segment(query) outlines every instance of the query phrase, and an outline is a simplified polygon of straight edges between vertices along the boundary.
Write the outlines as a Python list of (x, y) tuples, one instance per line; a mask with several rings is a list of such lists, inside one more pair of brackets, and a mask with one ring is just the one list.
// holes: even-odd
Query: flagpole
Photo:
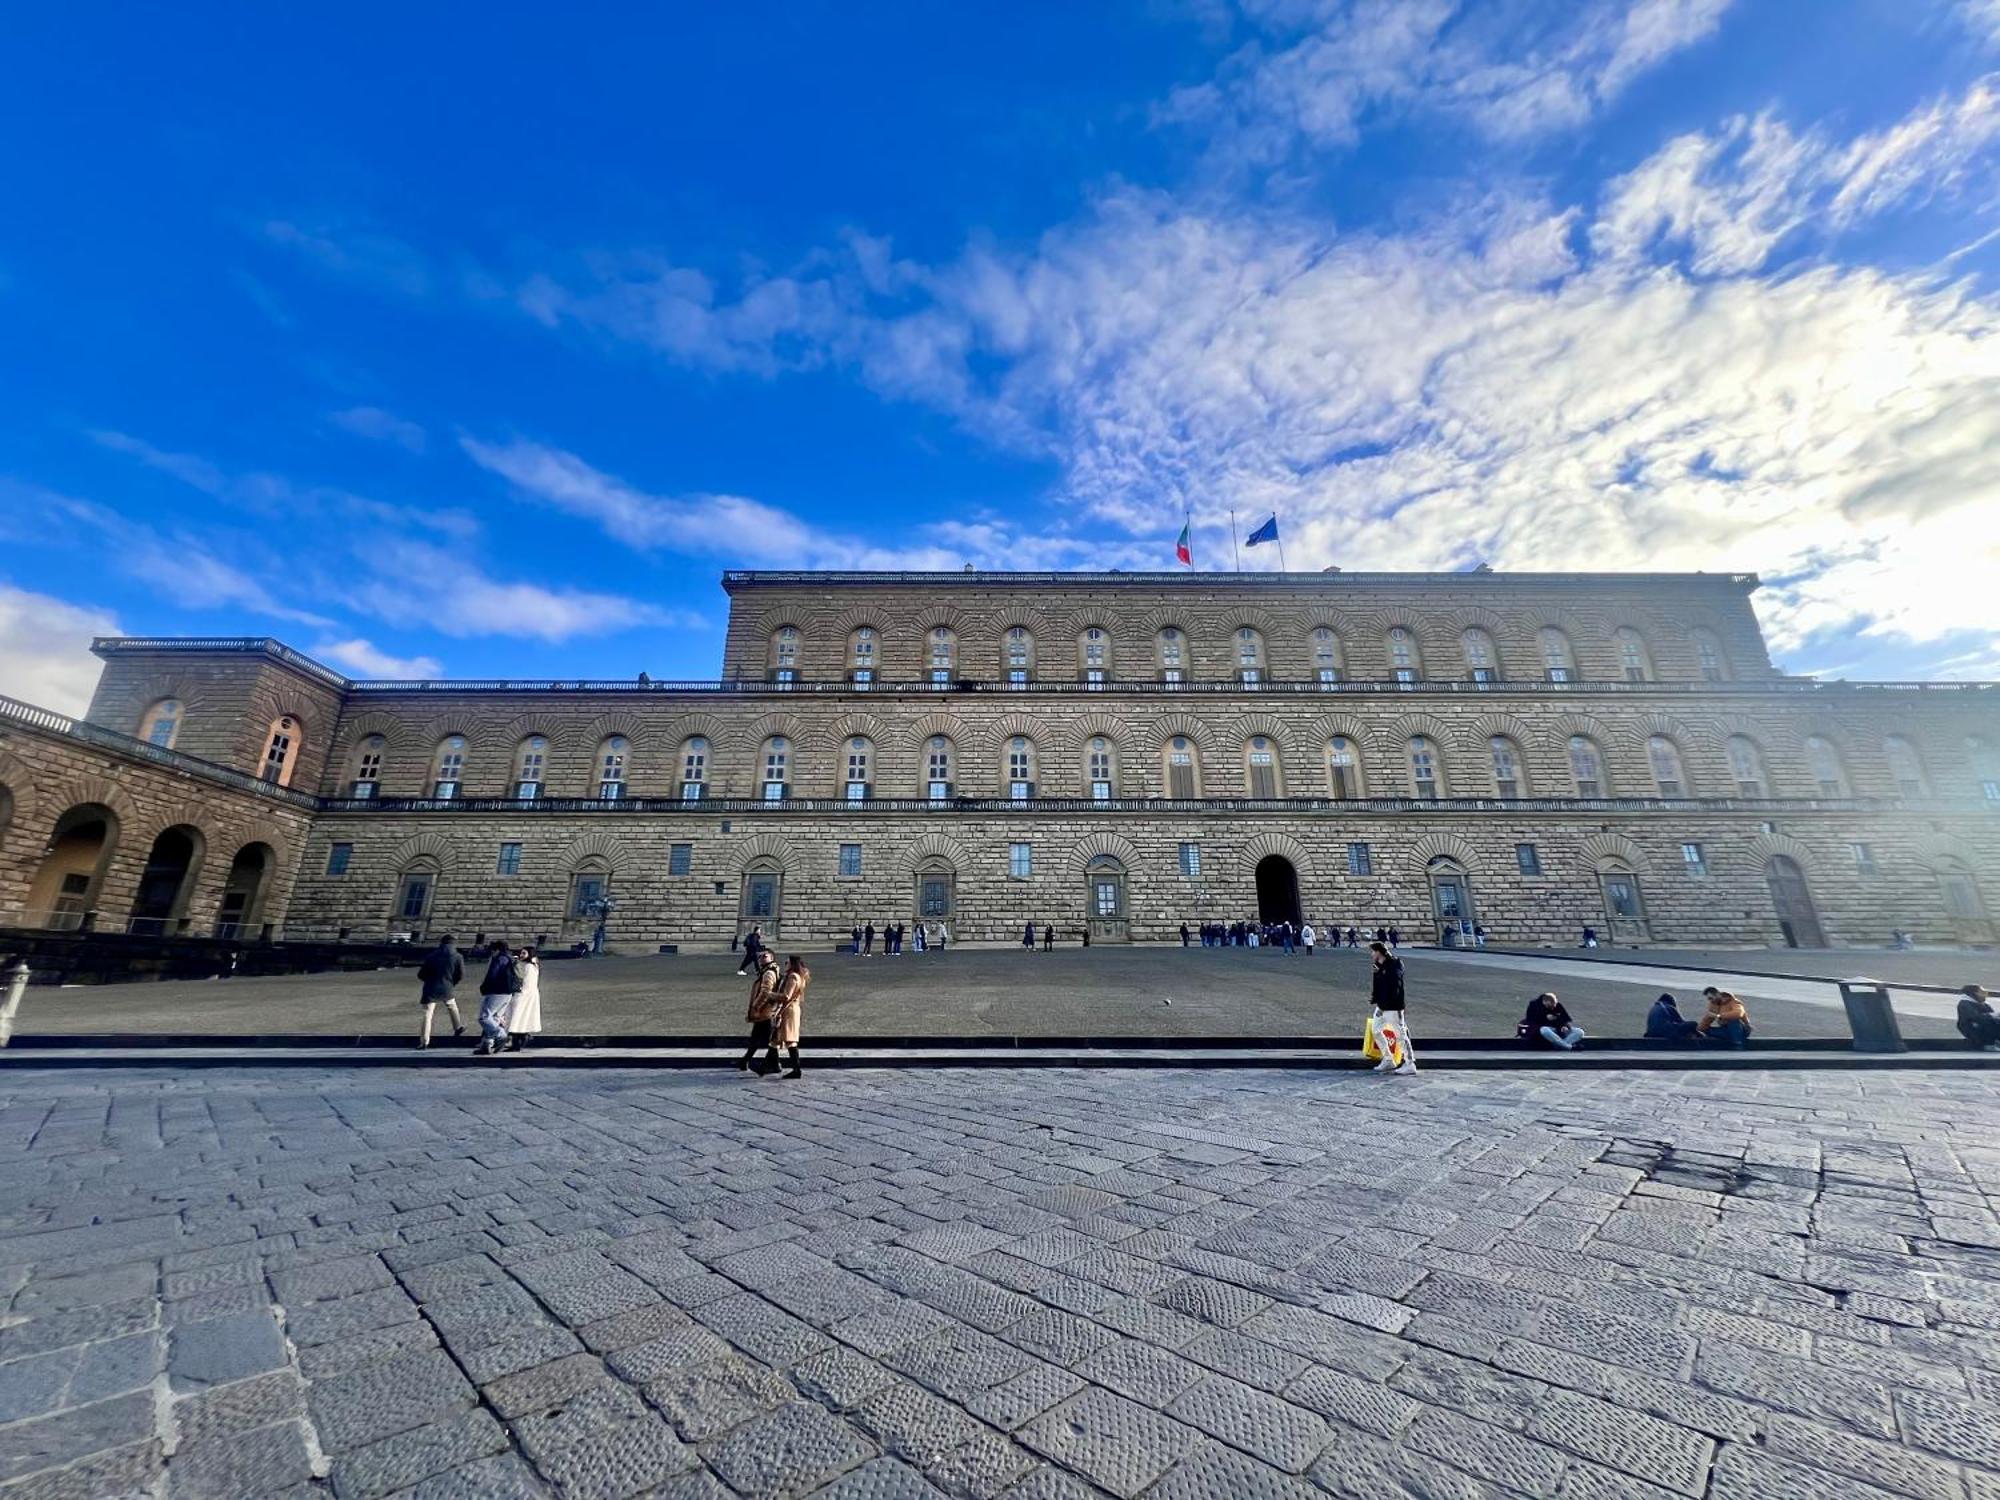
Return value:
[(1240, 572), (1240, 551), (1237, 541), (1237, 530), (1236, 511), (1232, 508), (1230, 512), (1231, 519), (1232, 551), (1236, 571)]
[(1288, 572), (1288, 566), (1286, 562), (1282, 538), (1282, 526), (1278, 526), (1277, 531), (1277, 539), (1281, 565), (1280, 572)]

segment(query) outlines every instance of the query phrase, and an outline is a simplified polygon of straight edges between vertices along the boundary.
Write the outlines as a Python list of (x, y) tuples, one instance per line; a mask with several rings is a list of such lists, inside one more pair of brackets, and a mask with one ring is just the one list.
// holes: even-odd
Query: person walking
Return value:
[(1052, 952), (1054, 945), (1054, 930), (1051, 923), (1044, 926), (1043, 947), (1043, 952)]
[(773, 1034), (773, 1024), (778, 1008), (777, 991), (779, 972), (776, 956), (766, 950), (760, 957), (758, 968), (752, 984), (745, 1018), (751, 1029), (747, 1048), (737, 1065), (738, 1071), (747, 1073), (758, 1050), (769, 1045)]
[(863, 950), (864, 956), (872, 956), (876, 935), (876, 929), (872, 921), (863, 928)]
[(1024, 925), (1021, 943), (1024, 950), (1032, 951), (1035, 945), (1035, 926), (1031, 920)]
[(523, 1049), (527, 1037), (538, 1035), (543, 1030), (539, 986), (539, 962), (537, 950), (531, 945), (516, 951), (515, 959), (521, 985), (507, 1010), (504, 1023), (508, 1034), (507, 1050), (517, 1052)]
[(1401, 1061), (1387, 1045), (1375, 1071), (1390, 1071), (1400, 1074), (1413, 1074), (1417, 1071), (1408, 1026), (1404, 964), (1382, 941), (1371, 944), (1371, 1001), (1373, 1008), (1371, 1023), (1379, 1032), (1385, 1026), (1391, 1028), (1400, 1041)]
[(497, 1055), (509, 1038), (503, 1019), (523, 984), (519, 968), (504, 938), (495, 938), (490, 946), (488, 962), (480, 987), (481, 1001), (479, 1016), (482, 1040), (474, 1052), (477, 1057)]
[(1184, 921), (1179, 927), (1179, 935), (1181, 943), (1184, 949), (1190, 946), (1190, 929)]
[(737, 972), (740, 975), (756, 965), (758, 954), (764, 949), (764, 941), (760, 925), (754, 923), (752, 929), (743, 939), (742, 947), (743, 957)]
[(860, 956), (862, 952), (862, 929), (858, 924), (851, 928), (851, 950), (854, 956)]
[(1517, 1039), (1532, 1045), (1538, 1044), (1562, 1050), (1575, 1050), (1586, 1039), (1583, 1029), (1575, 1023), (1554, 992), (1544, 992), (1534, 996), (1517, 1028)]
[(1308, 958), (1313, 956), (1317, 935), (1316, 930), (1309, 920), (1303, 923), (1299, 933), (1299, 937)]
[(784, 974), (777, 982), (774, 993), (777, 1009), (772, 1023), (773, 1029), (765, 1076), (778, 1071), (778, 1050), (784, 1049), (789, 1053), (790, 1069), (782, 1075), (793, 1080), (802, 1078), (799, 1047), (801, 1034), (803, 1001), (810, 979), (810, 972), (802, 957), (796, 954), (789, 956)]
[(454, 988), (464, 977), (464, 961), (455, 948), (453, 935), (446, 933), (420, 964), (417, 974), (420, 984), (421, 1029), (418, 1050), (430, 1047), (435, 1007), (441, 1003), (446, 1006), (452, 1020), (455, 1037), (462, 1036), (466, 1029), (455, 999)]

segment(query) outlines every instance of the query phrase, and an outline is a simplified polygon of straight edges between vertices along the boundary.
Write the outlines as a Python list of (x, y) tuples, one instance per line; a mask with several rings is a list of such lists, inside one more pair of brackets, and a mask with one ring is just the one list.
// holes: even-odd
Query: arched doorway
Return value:
[(1426, 873), (1431, 890), (1437, 939), (1441, 943), (1446, 941), (1446, 934), (1451, 934), (1454, 944), (1461, 937), (1470, 939), (1476, 919), (1469, 874), (1461, 863), (1447, 856), (1436, 856), (1428, 862)]
[(264, 899), (269, 878), (275, 863), (275, 856), (269, 846), (260, 841), (242, 846), (233, 860), (224, 887), (218, 913), (216, 937), (242, 939), (255, 937), (259, 934)]
[(1622, 862), (1601, 866), (1598, 876), (1607, 928), (1613, 942), (1638, 943), (1650, 940), (1650, 931), (1638, 875)]
[(116, 847), (119, 826), (116, 814), (103, 804), (91, 803), (70, 808), (57, 820), (38, 870), (30, 885), (25, 914), (29, 924), (62, 931), (77, 931), (93, 918), (105, 871)]
[(138, 885), (127, 931), (147, 935), (169, 935), (181, 930), (204, 846), (200, 832), (189, 825), (178, 825), (162, 831), (154, 841)]
[(1940, 861), (1935, 869), (1945, 910), (1957, 941), (1974, 944), (1987, 944), (1995, 941), (1995, 927), (1989, 915), (1975, 878), (1966, 865), (1954, 858)]
[(782, 869), (773, 862), (760, 862), (745, 870), (742, 876), (739, 905), (738, 937), (747, 934), (753, 926), (762, 926), (766, 939), (777, 939), (782, 919)]
[(925, 931), (926, 943), (936, 943), (940, 937), (948, 941), (951, 935), (955, 901), (955, 869), (943, 861), (933, 860), (926, 863), (914, 873), (916, 920)]
[(1101, 854), (1091, 858), (1086, 865), (1086, 909), (1089, 938), (1093, 942), (1125, 942), (1130, 939), (1124, 865), (1114, 856)]
[(420, 937), (424, 932), (435, 906), (439, 879), (439, 867), (433, 859), (426, 857), (404, 869), (399, 876), (389, 930), (391, 934), (407, 934), (412, 938)]
[(1302, 910), (1297, 873), (1291, 861), (1279, 855), (1268, 855), (1254, 867), (1259, 920), (1266, 925), (1287, 922), (1296, 927), (1302, 924)]
[(1785, 945), (1793, 948), (1826, 946), (1825, 937), (1803, 871), (1795, 860), (1785, 854), (1771, 856), (1765, 867), (1765, 875), (1775, 913)]

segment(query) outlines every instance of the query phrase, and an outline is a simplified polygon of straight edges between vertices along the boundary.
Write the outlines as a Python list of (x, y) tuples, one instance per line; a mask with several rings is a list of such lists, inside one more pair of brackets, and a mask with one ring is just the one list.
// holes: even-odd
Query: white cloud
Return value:
[(276, 218), (261, 225), (263, 239), (298, 255), (337, 276), (376, 284), (408, 296), (424, 296), (432, 286), (432, 275), (426, 259), (418, 250), (398, 238), (367, 228), (344, 224), (305, 224)]
[(433, 679), (443, 676), (443, 665), (438, 659), (430, 656), (398, 657), (382, 650), (365, 638), (356, 637), (343, 640), (323, 640), (313, 646), (309, 654), (344, 667), (366, 679), (385, 680)]
[(1896, 207), (1908, 207), (1965, 191), (1992, 172), (1990, 148), (2000, 136), (2000, 74), (1977, 80), (1960, 95), (1932, 100), (1887, 127), (1837, 143), (1816, 130), (1799, 134), (1770, 114), (1730, 119), (1714, 133), (1694, 132), (1675, 138), (1631, 172), (1609, 184), (1591, 237), (1600, 252), (1639, 261), (1664, 247), (1685, 249), (1691, 268), (1704, 274), (1743, 272), (1764, 266), (1786, 239), (1810, 224), (1835, 234)]
[(422, 426), (398, 417), (378, 407), (358, 406), (329, 414), (328, 420), (336, 426), (356, 435), (375, 441), (391, 443), (414, 453), (423, 453), (427, 444), (427, 434)]
[(106, 612), (0, 583), (0, 693), (57, 712), (79, 717), (89, 705), (102, 665), (88, 650), (93, 636), (121, 634), (116, 618)]
[[(550, 587), (535, 581), (488, 577), (451, 552), (425, 544), (385, 545), (370, 552), (381, 572), (352, 586), (349, 599), (357, 607), (394, 626), (423, 626), (456, 638), (491, 636), (530, 638), (558, 642), (645, 627), (692, 630), (706, 628), (708, 621), (697, 612), (668, 608), (610, 593)], [(423, 579), (421, 587), (411, 587), (411, 578)]]

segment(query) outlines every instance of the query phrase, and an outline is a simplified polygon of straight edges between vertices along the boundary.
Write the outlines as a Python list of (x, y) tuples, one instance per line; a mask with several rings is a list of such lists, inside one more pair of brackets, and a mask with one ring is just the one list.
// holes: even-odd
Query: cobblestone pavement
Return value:
[(1440, 1074), (1401, 1079), (1268, 1073), (853, 1073), (780, 1080), (599, 1071), (429, 1078), (358, 1069), (158, 1075), (9, 1069), (0, 1091), (0, 1500), (137, 1495), (176, 1497), (753, 1497), (1268, 1500), (1290, 1497), (1874, 1497), (1993, 1500), (2000, 1490), (2000, 1223), (1994, 1218), (2000, 1083), (1965, 1074)]
[[(1271, 951), (1099, 946), (1051, 953), (953, 949), (942, 955), (858, 958), (829, 954), (813, 958), (812, 1030), (845, 1036), (974, 1035), (1192, 1036), (1196, 1035), (1357, 1036), (1367, 1010), (1368, 966), (1365, 950), (1319, 951), (1311, 960)], [(180, 1031), (219, 1034), (413, 1034), (417, 1027), (416, 982), (407, 970), (29, 990), (19, 1022), (23, 1034)], [(543, 977), (544, 1025), (557, 1034), (733, 1034), (740, 1028), (748, 985), (727, 955), (549, 961)], [(1660, 985), (1652, 975), (1616, 981), (1551, 958), (1539, 969), (1480, 967), (1424, 950), (1405, 950), (1417, 1035), (1510, 1037), (1529, 997), (1544, 987), (1557, 990), (1580, 1023), (1594, 1036), (1637, 1036)], [(1762, 1038), (1848, 1036), (1847, 1022), (1831, 985), (1820, 1007), (1771, 998), (1753, 983), (1742, 987)], [(1955, 1036), (1952, 1021), (1900, 1010), (1908, 1036)], [(1690, 1016), (1698, 1015), (1701, 972), (1669, 977)], [(1911, 955), (1862, 955), (1850, 960), (1847, 972), (1891, 971), (1877, 960)], [(1762, 952), (1727, 956), (1740, 968), (1770, 967), (1781, 956)], [(1971, 976), (1986, 973), (1985, 955), (1967, 955)], [(469, 982), (460, 1003), (469, 1017), (478, 1007)]]

